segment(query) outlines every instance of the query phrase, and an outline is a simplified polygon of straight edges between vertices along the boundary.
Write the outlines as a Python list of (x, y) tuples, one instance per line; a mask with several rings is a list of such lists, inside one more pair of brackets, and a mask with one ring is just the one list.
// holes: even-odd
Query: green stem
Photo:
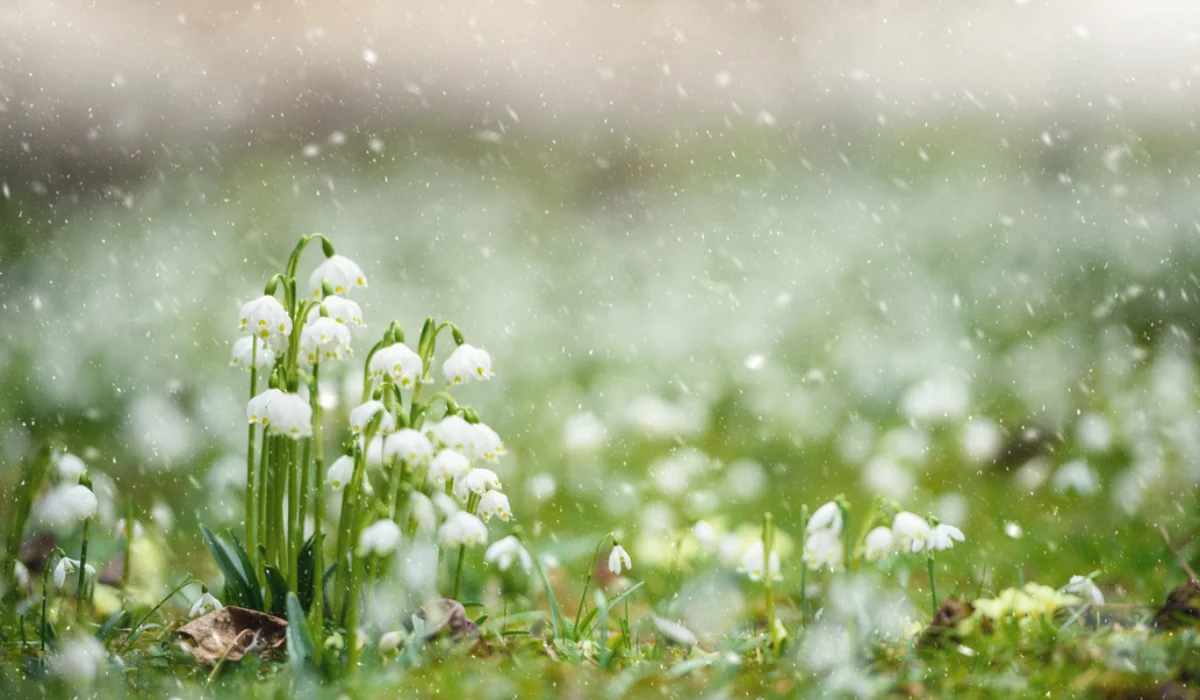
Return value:
[(296, 564), (298, 560), (299, 541), (302, 537), (301, 531), (303, 526), (299, 522), (300, 479), (297, 443), (289, 440), (288, 449), (288, 501), (287, 505), (288, 521), (288, 542), (285, 550), (286, 566), (290, 591), (296, 591), (298, 587)]
[(121, 583), (121, 587), (128, 600), (128, 593), (127, 589), (131, 571), (132, 556), (132, 546), (135, 524), (134, 518), (135, 512), (134, 506), (131, 502), (127, 507), (125, 519), (126, 526), (124, 536), (124, 558), (122, 566)]
[(932, 615), (936, 617), (938, 610), (938, 598), (936, 590), (935, 567), (935, 557), (931, 549), (927, 558), (931, 592), (932, 604)]
[(459, 600), (459, 595), (462, 575), (464, 566), (466, 546), (461, 544), (459, 554), (456, 570), (453, 592), (451, 598), (455, 600)]
[(259, 460), (257, 479), (256, 500), (257, 540), (253, 555), (260, 587), (265, 583), (265, 574), (262, 568), (269, 562), (262, 559), (262, 549), (269, 549), (269, 536), (267, 526), (267, 511), (270, 457), (272, 442), (265, 430), (262, 437), (262, 448)]
[(86, 571), (88, 548), (88, 541), (89, 529), (91, 518), (83, 520), (83, 529), (77, 591), (78, 615), (81, 622), (85, 619), (86, 607)]
[(314, 581), (313, 600), (310, 612), (310, 627), (314, 636), (314, 653), (318, 660), (323, 651), (324, 637), (324, 597), (323, 522), (324, 516), (323, 429), (323, 416), (318, 394), (316, 390), (318, 383), (319, 363), (315, 363), (313, 367), (310, 397), (313, 413), (312, 423), (313, 467), (313, 479), (315, 487), (314, 516)]
[(593, 558), (590, 562), (587, 575), (585, 579), (585, 583), (578, 608), (573, 627), (573, 634), (577, 632), (582, 613), (585, 606), (587, 592), (593, 576), (593, 571), (600, 556), (599, 552), (604, 542), (614, 535), (610, 532), (600, 539), (596, 547)]
[(304, 441), (298, 466), (299, 482), (298, 488), (299, 492), (298, 502), (297, 529), (293, 543), (291, 567), (294, 571), (298, 571), (299, 563), (299, 554), (303, 547), (305, 539), (306, 522), (308, 517), (310, 492), (310, 476), (312, 441), (310, 437)]
[(767, 511), (763, 518), (763, 536), (764, 559), (763, 576), (767, 621), (769, 626), (770, 644), (773, 650), (778, 651), (780, 642), (776, 620), (776, 615), (771, 572), (770, 567), (770, 555), (773, 550), (774, 536), (773, 515)]
[(358, 645), (358, 637), (359, 609), (358, 599), (360, 592), (362, 577), (362, 566), (355, 555), (352, 559), (351, 567), (350, 592), (347, 601), (348, 614), (346, 626), (349, 648), (347, 666), (352, 674), (356, 671), (362, 651), (362, 647)]
[[(248, 426), (245, 507), (244, 515), (245, 519), (245, 535), (249, 557), (252, 562), (257, 562), (257, 542), (255, 486), (255, 442), (257, 422), (252, 422)], [(257, 347), (259, 342), (258, 337), (254, 336), (252, 342), (252, 362), (250, 372), (250, 400), (257, 395)]]

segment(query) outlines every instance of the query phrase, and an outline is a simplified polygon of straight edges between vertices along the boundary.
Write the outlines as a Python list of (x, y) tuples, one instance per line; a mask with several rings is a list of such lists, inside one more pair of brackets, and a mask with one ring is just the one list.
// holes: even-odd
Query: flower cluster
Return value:
[(842, 508), (837, 502), (828, 502), (818, 508), (810, 519), (805, 529), (806, 535), (803, 551), (804, 562), (815, 571), (825, 568), (831, 571), (840, 570), (843, 566), (843, 550), (842, 537), (843, 519)]

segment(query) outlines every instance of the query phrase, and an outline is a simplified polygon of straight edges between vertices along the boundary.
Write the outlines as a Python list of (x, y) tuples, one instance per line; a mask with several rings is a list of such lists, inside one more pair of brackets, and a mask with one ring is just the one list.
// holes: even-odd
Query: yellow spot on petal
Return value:
[(365, 281), (363, 277), (359, 276), (356, 280), (356, 281), (359, 286), (365, 286)]

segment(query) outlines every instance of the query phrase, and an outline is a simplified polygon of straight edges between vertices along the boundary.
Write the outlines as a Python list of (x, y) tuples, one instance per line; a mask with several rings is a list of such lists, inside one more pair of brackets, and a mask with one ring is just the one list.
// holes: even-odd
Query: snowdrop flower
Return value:
[(230, 366), (241, 367), (247, 370), (256, 369), (265, 363), (274, 362), (275, 355), (266, 342), (256, 336), (243, 336), (233, 343)]
[[(56, 586), (60, 588), (65, 587), (67, 576), (78, 572), (79, 562), (78, 560), (62, 557), (55, 568), (53, 574), (53, 578)], [(96, 571), (91, 564), (85, 564), (85, 577), (93, 577), (96, 575)]]
[(335, 255), (328, 258), (318, 266), (310, 276), (309, 286), (313, 291), (314, 298), (322, 297), (323, 282), (328, 281), (335, 295), (346, 295), (354, 288), (367, 288), (367, 282), (362, 270), (356, 263), (342, 255)]
[(434, 458), (431, 463), (428, 477), (433, 485), (440, 488), (445, 486), (447, 482), (452, 481), (466, 474), (470, 468), (469, 460), (461, 454), (449, 449), (442, 449)]
[(356, 436), (364, 434), (370, 421), (378, 414), (383, 413), (379, 423), (378, 430), (381, 435), (387, 435), (395, 430), (396, 420), (394, 415), (387, 411), (382, 401), (376, 400), (369, 400), (351, 411), (349, 417), (352, 434)]
[[(745, 573), (753, 581), (763, 581), (764, 569), (764, 549), (761, 540), (753, 543), (745, 552), (737, 569), (738, 573)], [(769, 574), (772, 581), (783, 581), (780, 571), (780, 561), (776, 552), (772, 551), (769, 558)]]
[(55, 466), (60, 480), (70, 483), (78, 483), (80, 477), (87, 469), (85, 462), (76, 455), (69, 453), (65, 453), (55, 458)]
[(433, 502), (430, 498), (419, 492), (415, 492), (410, 495), (408, 508), (409, 512), (409, 521), (415, 525), (415, 531), (420, 534), (430, 536), (435, 532), (438, 524), (438, 516)]
[(963, 533), (956, 527), (943, 523), (939, 523), (933, 527), (927, 542), (928, 549), (937, 551), (949, 549), (953, 547), (954, 540), (961, 542), (965, 539)]
[(455, 385), (462, 384), (468, 381), (480, 381), (490, 379), (493, 375), (490, 355), (484, 350), (476, 348), (466, 343), (457, 346), (443, 365), (443, 374), (448, 382)]
[(895, 545), (895, 538), (891, 529), (882, 526), (875, 528), (868, 533), (865, 539), (865, 548), (864, 555), (867, 561), (874, 561), (888, 556), (893, 552)]
[(28, 568), (19, 560), (14, 562), (14, 570), (13, 574), (15, 582), (19, 588), (24, 589), (29, 586), (30, 578)]
[(843, 549), (841, 540), (837, 532), (831, 529), (819, 529), (811, 533), (804, 542), (803, 555), (806, 564), (815, 570), (826, 568), (831, 571), (836, 571), (841, 569), (843, 561)]
[(510, 535), (489, 546), (485, 553), (484, 558), (486, 563), (494, 564), (502, 571), (507, 571), (515, 561), (519, 561), (521, 567), (527, 574), (532, 572), (532, 557), (515, 536)]
[(487, 528), (479, 518), (465, 511), (458, 511), (451, 515), (439, 530), (439, 542), (444, 547), (475, 546), (487, 543)]
[(1065, 588), (1066, 592), (1075, 594), (1087, 598), (1094, 604), (1100, 606), (1104, 605), (1105, 601), (1103, 594), (1090, 577), (1073, 575)]
[(312, 409), (309, 403), (303, 399), (298, 394), (281, 392), (268, 402), (266, 410), (270, 427), (275, 433), (297, 440), (310, 435), (312, 431)]
[(396, 630), (387, 632), (380, 637), (378, 648), (380, 654), (387, 655), (391, 654), (397, 651), (403, 639), (403, 631)]
[(267, 389), (248, 401), (246, 412), (248, 422), (253, 423), (257, 423), (264, 427), (268, 426), (270, 422), (270, 417), (268, 408), (272, 400), (284, 394), (280, 389)]
[(330, 317), (319, 317), (315, 320), (306, 324), (301, 332), (299, 352), (302, 360), (310, 366), (321, 360), (335, 360), (351, 354), (350, 344), (351, 340), (350, 331), (346, 326)]
[(53, 521), (67, 527), (73, 526), (95, 516), (98, 512), (99, 502), (92, 490), (85, 486), (78, 484), (64, 484), (51, 491), (47, 496), (44, 502), (47, 511)]
[(835, 536), (841, 533), (842, 525), (842, 517), (841, 510), (836, 502), (828, 502), (818, 508), (810, 518), (806, 527), (806, 533), (810, 534), (820, 530), (830, 530)]
[(334, 491), (339, 491), (349, 483), (352, 477), (354, 468), (354, 460), (351, 456), (343, 455), (332, 464), (327, 473), (327, 482)]
[(387, 436), (383, 449), (383, 459), (388, 462), (397, 458), (411, 466), (417, 466), (426, 464), (432, 459), (434, 452), (433, 446), (425, 435), (419, 431), (409, 428), (404, 428)]
[(189, 617), (194, 618), (223, 608), (224, 607), (220, 601), (210, 594), (206, 587), (200, 596), (192, 605), (189, 612)]
[(893, 521), (892, 530), (898, 551), (905, 551), (918, 552), (922, 550), (931, 533), (931, 528), (925, 519), (913, 513), (906, 511), (902, 511), (896, 515)]
[(431, 441), (440, 448), (445, 448), (457, 451), (470, 459), (477, 456), (479, 434), (473, 426), (460, 416), (451, 414), (439, 422), (430, 426), (428, 430)]
[(507, 497), (499, 491), (487, 491), (480, 499), (478, 506), (478, 513), (484, 522), (489, 522), (493, 516), (497, 517), (501, 520), (507, 522), (511, 516), (511, 508)]
[(250, 332), (263, 340), (271, 338), (285, 338), (290, 335), (292, 328), (292, 322), (287, 312), (282, 305), (274, 296), (265, 295), (243, 305), (239, 314), (239, 329)]
[(378, 350), (371, 358), (368, 370), (375, 379), (380, 380), (387, 374), (391, 375), (394, 382), (403, 388), (410, 388), (419, 380), (423, 369), (423, 362), (419, 355), (402, 343), (396, 343)]
[[(347, 327), (363, 328), (367, 327), (362, 320), (362, 311), (360, 305), (347, 298), (339, 296), (329, 296), (321, 301), (325, 308), (329, 318)], [(311, 323), (320, 317), (320, 307), (314, 306), (309, 313), (307, 322)]]
[(482, 423), (478, 423), (473, 426), (476, 436), (474, 441), (479, 457), (490, 462), (496, 462), (499, 458), (508, 453), (500, 437), (492, 428)]
[(632, 564), (630, 556), (624, 548), (619, 543), (615, 543), (609, 555), (608, 562), (608, 569), (615, 575), (620, 575), (623, 569), (632, 570)]
[(399, 545), (401, 537), (401, 530), (391, 519), (380, 519), (363, 530), (355, 553), (360, 557), (372, 554), (379, 556), (387, 556), (393, 553)]

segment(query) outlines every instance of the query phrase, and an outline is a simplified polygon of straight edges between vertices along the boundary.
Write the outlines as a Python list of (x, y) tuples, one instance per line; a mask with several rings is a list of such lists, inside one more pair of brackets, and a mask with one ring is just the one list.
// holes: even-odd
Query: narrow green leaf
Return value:
[(225, 589), (226, 602), (245, 607), (253, 607), (252, 603), (254, 599), (243, 573), (235, 562), (227, 544), (205, 526), (201, 525), (202, 534), (211, 553), (225, 579)]
[(254, 566), (241, 541), (232, 530), (226, 530), (232, 542), (231, 548), (236, 556), (242, 570), (251, 598), (249, 602), (254, 609), (263, 610), (264, 603), (261, 589), (258, 584), (257, 577), (254, 573)]
[(287, 581), (278, 570), (272, 567), (264, 567), (267, 586), (271, 593), (271, 598), (270, 613), (277, 616), (281, 616), (285, 614), (286, 599), (289, 592)]
[(97, 640), (102, 642), (106, 640), (121, 623), (127, 618), (128, 614), (123, 608), (108, 618), (101, 626), (98, 630), (95, 636)]
[(567, 624), (558, 602), (555, 597), (547, 576), (539, 561), (539, 557), (535, 555), (532, 558), (535, 566), (543, 582), (545, 592), (551, 612), (551, 620), (555, 639), (561, 638), (563, 630)]
[(297, 596), (289, 591), (286, 596), (286, 608), (288, 624), (287, 637), (288, 658), (294, 673), (299, 674), (305, 674), (316, 668), (313, 659), (315, 652), (314, 644), (304, 611)]
[(298, 556), (298, 597), (302, 607), (306, 612), (310, 610), (313, 600), (315, 576), (315, 534), (304, 543)]

